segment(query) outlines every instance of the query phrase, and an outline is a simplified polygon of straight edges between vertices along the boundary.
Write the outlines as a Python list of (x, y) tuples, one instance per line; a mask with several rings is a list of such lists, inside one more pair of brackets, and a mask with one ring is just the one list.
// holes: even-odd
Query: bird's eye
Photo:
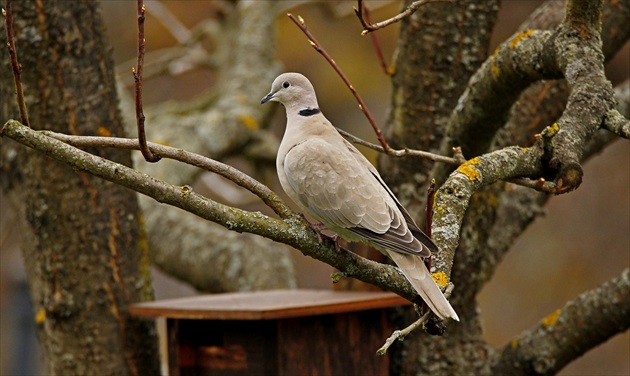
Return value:
[(290, 84), (288, 81), (284, 81), (286, 82), (283, 82), (282, 86), (284, 87), (282, 88), (287, 88), (291, 85)]

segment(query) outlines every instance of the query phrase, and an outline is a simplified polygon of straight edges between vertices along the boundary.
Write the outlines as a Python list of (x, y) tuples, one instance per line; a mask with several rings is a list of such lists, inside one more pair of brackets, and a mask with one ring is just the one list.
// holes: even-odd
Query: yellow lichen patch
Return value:
[(439, 271), (441, 272), (432, 273), (432, 277), (438, 286), (443, 287), (447, 285), (448, 283), (448, 279), (447, 275), (443, 272)]
[(523, 39), (528, 37), (536, 31), (528, 28), (526, 31), (518, 33), (510, 42), (509, 47), (510, 49), (514, 49), (517, 44)]
[(496, 78), (498, 77), (500, 73), (500, 69), (497, 66), (496, 62), (496, 58), (493, 58), (491, 64), (491, 70), (494, 77)]
[(255, 130), (259, 129), (259, 124), (257, 120), (253, 117), (249, 115), (243, 115), (239, 117), (239, 121), (246, 127), (250, 130)]
[(459, 172), (463, 174), (469, 178), (469, 180), (473, 181), (479, 179), (480, 175), (479, 171), (473, 166), (479, 163), (479, 159), (478, 158), (474, 158), (470, 160), (461, 165), (457, 170)]
[(557, 322), (558, 319), (562, 312), (561, 309), (557, 309), (557, 310), (548, 315), (541, 320), (541, 324), (545, 327), (549, 327), (554, 326)]
[(491, 71), (494, 77), (496, 78), (499, 76), (500, 72), (500, 70), (497, 65), (497, 56), (499, 53), (500, 49), (497, 47), (494, 52), (492, 57), (491, 64)]
[(99, 126), (97, 130), (98, 135), (102, 137), (111, 137), (111, 133), (106, 127), (102, 126)]
[(548, 131), (547, 131), (549, 136), (552, 136), (556, 134), (560, 129), (558, 124), (556, 123), (555, 123), (550, 127), (548, 127)]
[(39, 309), (35, 316), (35, 321), (38, 325), (43, 323), (46, 319), (46, 312), (44, 308), (43, 307)]
[(513, 339), (510, 344), (511, 344), (512, 349), (513, 348), (516, 348), (517, 347), (519, 343), (518, 339)]
[(188, 186), (189, 185), (185, 185), (180, 187), (180, 196), (183, 197), (184, 197), (188, 195), (193, 191), (192, 187)]

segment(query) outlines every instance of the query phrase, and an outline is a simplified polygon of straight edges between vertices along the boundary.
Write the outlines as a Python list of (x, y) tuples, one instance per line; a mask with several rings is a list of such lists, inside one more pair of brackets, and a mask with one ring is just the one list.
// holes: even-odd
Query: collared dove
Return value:
[(264, 97), (261, 102), (276, 101), (284, 105), (287, 117), (286, 131), (279, 147), (276, 163), (279, 180), (284, 191), (302, 210), (348, 241), (360, 241), (370, 245), (391, 257), (415, 289), (433, 312), (442, 319), (450, 318), (459, 321), (457, 314), (446, 299), (428, 271), (422, 259), (437, 251), (437, 246), (423, 233), (384, 182), (375, 168), (354, 146), (344, 139), (320, 111), (313, 86), (306, 77), (297, 73), (284, 73), (277, 77), (272, 84), (271, 92)]

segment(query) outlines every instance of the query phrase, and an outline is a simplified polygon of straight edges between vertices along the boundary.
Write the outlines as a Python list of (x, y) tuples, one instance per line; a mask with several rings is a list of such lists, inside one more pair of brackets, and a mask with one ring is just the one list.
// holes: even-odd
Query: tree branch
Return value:
[[(422, 314), (420, 318), (405, 328), (401, 330), (396, 330), (386, 339), (385, 343), (382, 347), (378, 349), (376, 353), (381, 356), (385, 355), (390, 346), (397, 340), (402, 342), (405, 338), (409, 334), (417, 329), (428, 321), (432, 313), (431, 311), (427, 311), (426, 313)], [(444, 292), (444, 296), (449, 299), (455, 286), (450, 282)], [(420, 313), (419, 311), (416, 305), (416, 312)]]
[(504, 347), (492, 367), (493, 374), (527, 375), (554, 375), (568, 363), (592, 348), (604, 342), (613, 336), (626, 330), (630, 327), (630, 280), (630, 269), (626, 268), (621, 274), (593, 290), (583, 293), (560, 309), (543, 318), (537, 326), (520, 335)]
[(395, 149), (389, 148), (386, 152), (383, 147), (366, 141), (353, 135), (345, 130), (338, 128), (336, 128), (339, 133), (351, 142), (357, 144), (362, 145), (374, 150), (391, 156), (400, 157), (414, 157), (430, 159), (430, 160), (455, 165), (459, 165), (465, 161), (458, 158), (453, 158), (419, 150), (409, 149)]
[(555, 179), (560, 193), (565, 193), (577, 188), (581, 184), (583, 172), (580, 163), (582, 153), (586, 143), (600, 126), (608, 112), (615, 108), (614, 94), (611, 83), (606, 79), (604, 71), (600, 24), (602, 1), (588, 1), (576, 0), (567, 2), (567, 12), (563, 21), (555, 33), (554, 48), (557, 64), (562, 71), (570, 89), (569, 99), (566, 108), (557, 123), (558, 130), (553, 139), (553, 147), (549, 150), (550, 154), (549, 166), (557, 172)]
[(344, 274), (393, 292), (411, 301), (420, 301), (419, 297), (399, 269), (392, 266), (378, 263), (361, 257), (349, 251), (336, 248), (333, 241), (329, 239), (322, 243), (319, 242), (317, 234), (306, 226), (299, 214), (282, 220), (269, 217), (258, 212), (254, 213), (227, 206), (209, 199), (193, 192), (188, 186), (175, 186), (125, 166), (85, 152), (22, 125), (11, 119), (3, 127), (0, 134), (43, 153), (78, 170), (83, 171), (146, 195), (159, 202), (174, 206), (237, 232), (246, 232), (259, 235), (291, 246), (299, 250), (305, 255), (315, 258), (336, 268)]
[[(150, 150), (158, 154), (162, 157), (179, 161), (220, 175), (240, 186), (248, 190), (257, 196), (278, 215), (283, 219), (292, 217), (295, 213), (287, 206), (282, 201), (276, 194), (263, 184), (233, 167), (206, 157), (180, 149), (150, 142), (146, 143)], [(136, 139), (130, 139), (110, 137), (76, 136), (67, 135), (48, 131), (41, 131), (42, 134), (59, 140), (76, 147), (107, 147), (136, 150), (141, 150)]]
[(142, 88), (143, 66), (145, 50), (144, 25), (145, 19), (145, 7), (142, 0), (137, 0), (137, 27), (138, 31), (137, 50), (137, 66), (132, 68), (135, 84), (135, 103), (137, 130), (139, 144), (139, 148), (145, 160), (152, 163), (157, 162), (161, 159), (160, 156), (156, 155), (148, 148), (145, 130), (145, 118), (142, 107)]
[(461, 146), (465, 156), (474, 156), (486, 152), (494, 134), (506, 121), (509, 111), (521, 92), (533, 82), (544, 78), (549, 79), (561, 78), (561, 73), (556, 67), (549, 53), (553, 33), (548, 31), (529, 30), (516, 34), (497, 48), (494, 53), (471, 78), (450, 118), (447, 133), (447, 142), (443, 143), (441, 150), (448, 150), (454, 146)]
[(355, 12), (361, 23), (364, 28), (362, 35), (375, 31), (400, 21), (410, 16), (418, 10), (422, 6), (429, 3), (442, 2), (452, 2), (452, 0), (419, 0), (412, 3), (401, 13), (393, 17), (377, 23), (370, 23), (365, 16), (366, 11), (364, 9), (363, 4), (363, 0), (358, 0), (358, 5), (354, 9)]
[(616, 109), (608, 112), (604, 119), (603, 127), (609, 131), (619, 136), (627, 139), (630, 138), (630, 121), (622, 115)]
[(483, 187), (503, 179), (515, 177), (534, 176), (541, 173), (541, 165), (542, 147), (540, 145), (529, 148), (510, 147), (474, 158), (459, 166), (436, 193), (436, 201), (434, 206), (433, 229), (433, 238), (440, 247), (441, 252), (434, 255), (432, 262), (437, 269), (449, 275), (451, 270), (456, 249), (458, 245), (460, 231), (470, 198), (474, 193)]
[(27, 108), (25, 103), (24, 94), (21, 77), (22, 67), (17, 58), (17, 48), (15, 44), (11, 2), (10, 0), (5, 0), (5, 8), (2, 9), (2, 14), (5, 20), (5, 26), (7, 38), (7, 46), (9, 53), (13, 74), (19, 111), (22, 124), (30, 127)]

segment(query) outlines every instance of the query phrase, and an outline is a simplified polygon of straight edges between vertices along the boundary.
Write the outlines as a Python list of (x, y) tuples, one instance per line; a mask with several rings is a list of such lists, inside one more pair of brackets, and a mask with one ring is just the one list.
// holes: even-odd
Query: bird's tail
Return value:
[(417, 256), (409, 254), (404, 254), (392, 251), (388, 251), (389, 256), (392, 258), (412, 285), (422, 298), (423, 300), (436, 315), (442, 319), (451, 318), (459, 322), (458, 316), (433, 279), (421, 258)]

